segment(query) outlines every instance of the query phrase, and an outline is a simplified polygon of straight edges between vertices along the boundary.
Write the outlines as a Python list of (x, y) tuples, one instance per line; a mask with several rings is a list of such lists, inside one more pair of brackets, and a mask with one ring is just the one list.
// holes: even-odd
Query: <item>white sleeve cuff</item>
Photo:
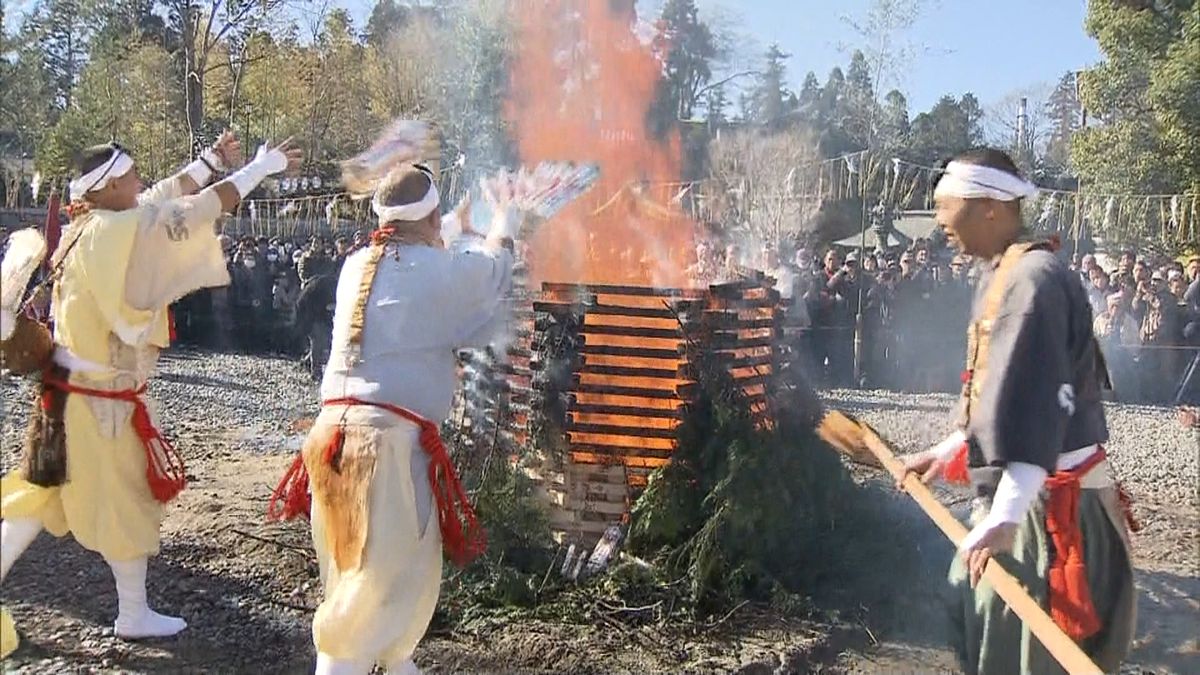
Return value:
[(190, 163), (185, 169), (185, 173), (201, 188), (206, 187), (213, 177), (213, 169), (219, 170), (223, 169), (223, 164), (216, 152), (210, 148), (202, 152), (199, 158)]
[(950, 459), (962, 446), (967, 440), (963, 430), (955, 430), (944, 440), (932, 449), (933, 454), (939, 459), (944, 461)]
[(1047, 476), (1046, 470), (1036, 465), (1018, 462), (1011, 462), (1006, 465), (992, 500), (992, 505), (987, 516), (975, 526), (960, 544), (960, 550), (966, 550), (974, 547), (989, 530), (1006, 523), (1019, 524), (1038, 496)]

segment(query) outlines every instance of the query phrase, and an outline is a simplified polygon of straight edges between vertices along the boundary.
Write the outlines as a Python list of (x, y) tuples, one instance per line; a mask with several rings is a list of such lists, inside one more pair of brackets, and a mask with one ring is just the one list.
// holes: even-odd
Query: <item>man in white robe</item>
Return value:
[[(318, 675), (365, 675), (378, 663), (390, 673), (414, 673), (412, 654), (431, 620), (440, 590), (443, 550), (460, 565), (481, 552), (484, 539), (439, 437), (438, 424), (448, 416), (457, 381), (455, 350), (488, 345), (503, 324), (513, 265), (512, 243), (517, 221), (500, 208), (485, 239), (472, 247), (444, 247), (438, 192), (427, 169), (407, 164), (386, 176), (372, 201), (380, 223), (371, 245), (347, 257), (337, 287), (331, 352), (322, 383), (323, 408), (307, 439), (295, 472), (306, 471), (312, 485), (312, 532), (324, 586), (324, 598), (312, 622)], [(305, 483), (296, 483), (289, 496), (289, 516), (302, 513)]]
[[(102, 555), (113, 571), (119, 600), (114, 634), (129, 639), (172, 636), (187, 627), (185, 620), (152, 612), (146, 601), (147, 558), (157, 554), (164, 506), (184, 487), (182, 459), (154, 427), (143, 394), (160, 350), (169, 345), (168, 306), (191, 291), (229, 283), (214, 224), (268, 176), (297, 166), (300, 155), (284, 146), (261, 148), (254, 160), (222, 181), (205, 188), (218, 169), (240, 154), (231, 134), (181, 172), (144, 191), (132, 158), (116, 143), (84, 150), (77, 178), (70, 183), (72, 222), (52, 258), (56, 279), (53, 287), (54, 363), (58, 370), (43, 375), (43, 404), (56, 400), (60, 441), (29, 448), (25, 466), (4, 476), (0, 491), (4, 519), (0, 527), (0, 579), (43, 529), (58, 537), (70, 532), (79, 544)], [(7, 613), (0, 611), (0, 650), (5, 655), (17, 647), (17, 634)]]

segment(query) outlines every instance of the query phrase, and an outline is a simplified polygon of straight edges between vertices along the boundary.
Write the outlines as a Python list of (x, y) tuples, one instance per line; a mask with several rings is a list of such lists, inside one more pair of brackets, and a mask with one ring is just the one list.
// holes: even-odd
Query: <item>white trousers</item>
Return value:
[(313, 639), (318, 652), (332, 658), (394, 665), (409, 660), (430, 623), (439, 594), (442, 568), (442, 542), (431, 491), (428, 484), (428, 457), (418, 443), (418, 427), (388, 412), (358, 407), (349, 409), (326, 408), (313, 427), (343, 422), (348, 426), (370, 427), (369, 436), (376, 445), (377, 459), (369, 487), (366, 537), (360, 568), (352, 570), (339, 570), (328, 543), (321, 496), (313, 487), (312, 532), (324, 586), (324, 600), (317, 609), (313, 623)]

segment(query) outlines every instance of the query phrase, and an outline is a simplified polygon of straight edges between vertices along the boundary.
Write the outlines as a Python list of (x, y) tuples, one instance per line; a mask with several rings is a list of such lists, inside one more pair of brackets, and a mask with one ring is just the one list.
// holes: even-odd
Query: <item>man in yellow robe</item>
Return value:
[[(180, 173), (144, 191), (131, 157), (116, 143), (83, 151), (77, 178), (71, 182), (72, 222), (52, 259), (57, 276), (53, 292), (54, 364), (70, 373), (57, 381), (48, 373), (42, 384), (67, 396), (64, 411), (66, 474), (60, 484), (35, 484), (19, 470), (4, 477), (0, 490), (3, 521), (0, 525), (0, 580), (43, 528), (58, 537), (70, 532), (83, 547), (101, 553), (112, 569), (119, 597), (115, 634), (126, 639), (172, 636), (187, 627), (184, 619), (160, 615), (147, 607), (145, 583), (148, 557), (157, 554), (163, 507), (183, 486), (182, 465), (152, 424), (142, 396), (160, 350), (169, 345), (168, 305), (193, 290), (228, 284), (229, 278), (214, 226), (221, 213), (231, 209), (265, 178), (296, 166), (300, 154), (284, 145), (260, 148), (255, 159), (222, 181), (205, 188), (215, 173), (241, 154), (235, 139), (229, 134)], [(0, 654), (5, 656), (17, 646), (16, 634), (9, 614), (0, 609)]]

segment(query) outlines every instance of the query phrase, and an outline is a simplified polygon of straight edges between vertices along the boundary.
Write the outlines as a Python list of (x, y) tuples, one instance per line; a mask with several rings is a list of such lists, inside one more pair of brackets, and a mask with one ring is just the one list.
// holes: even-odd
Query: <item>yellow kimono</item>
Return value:
[[(65, 255), (62, 273), (54, 289), (53, 310), (56, 362), (71, 369), (71, 384), (94, 389), (123, 390), (140, 388), (152, 373), (159, 350), (169, 345), (167, 305), (195, 289), (229, 284), (229, 276), (213, 224), (221, 215), (220, 199), (212, 190), (184, 198), (178, 194), (178, 179), (170, 179), (143, 193), (138, 207), (121, 212), (95, 210), (74, 221), (54, 257), (55, 264)], [(67, 480), (61, 487), (42, 487), (27, 482), (14, 470), (0, 482), (0, 510), (3, 516), (39, 518), (46, 530), (58, 537), (70, 532), (81, 545), (119, 562), (157, 554), (163, 506), (152, 496), (146, 479), (147, 453), (130, 422), (134, 406), (126, 402), (69, 394), (65, 409)], [(5, 611), (0, 618), (0, 632), (8, 634), (12, 622)]]

